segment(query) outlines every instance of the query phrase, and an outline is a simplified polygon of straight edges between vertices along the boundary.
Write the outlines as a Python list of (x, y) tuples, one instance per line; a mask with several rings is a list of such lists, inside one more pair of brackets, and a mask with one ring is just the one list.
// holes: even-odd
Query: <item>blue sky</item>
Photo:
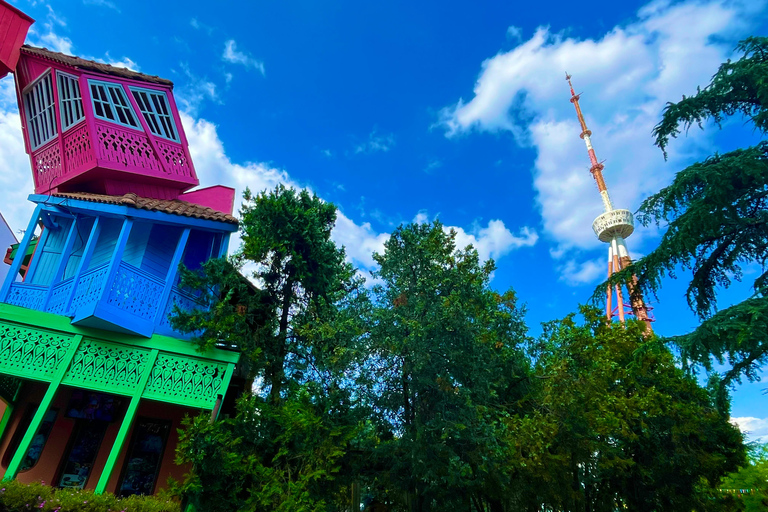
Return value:
[[(688, 137), (673, 142), (668, 162), (653, 145), (650, 133), (666, 101), (674, 101), (705, 84), (741, 37), (766, 33), (765, 1), (702, 0), (639, 2), (592, 1), (587, 3), (451, 2), (232, 2), (113, 0), (11, 0), (37, 20), (28, 38), (29, 43), (172, 78), (201, 185), (223, 184), (257, 190), (282, 182), (310, 189), (342, 210), (333, 236), (346, 246), (350, 258), (363, 272), (374, 268), (371, 256), (400, 222), (437, 219), (457, 230), (460, 243), (475, 243), (483, 257), (496, 258), (495, 288), (514, 287), (528, 307), (528, 324), (538, 333), (540, 322), (564, 316), (586, 300), (605, 273), (606, 247), (594, 238), (590, 222), (602, 210), (564, 78), (565, 70), (573, 75), (599, 159), (605, 160), (605, 176), (616, 206), (635, 210), (643, 198), (668, 183), (676, 171), (716, 150), (724, 151), (757, 139), (738, 119), (723, 129), (692, 130)], [(28, 160), (23, 150), (11, 79), (0, 81), (0, 185), (6, 192), (0, 207), (13, 228), (23, 228), (32, 209), (24, 198), (32, 189)], [(669, 281), (655, 303), (656, 331), (667, 336), (687, 332), (697, 323), (685, 306), (683, 283)], [(742, 385), (735, 393), (733, 416), (756, 435), (768, 435), (768, 410), (761, 383)], [(648, 253), (659, 239), (655, 229), (639, 229), (627, 242), (634, 256)], [(749, 291), (744, 286), (723, 295), (723, 307)]]

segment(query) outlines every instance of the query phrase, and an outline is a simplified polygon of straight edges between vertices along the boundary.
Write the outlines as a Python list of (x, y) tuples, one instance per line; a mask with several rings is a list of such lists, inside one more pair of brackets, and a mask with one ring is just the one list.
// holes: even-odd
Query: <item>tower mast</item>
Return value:
[[(603, 242), (609, 244), (608, 251), (608, 277), (626, 267), (632, 263), (624, 240), (634, 232), (633, 214), (627, 209), (614, 209), (602, 173), (604, 165), (598, 161), (591, 140), (592, 132), (588, 129), (579, 103), (580, 95), (575, 93), (571, 81), (571, 76), (566, 73), (566, 79), (569, 85), (571, 94), (571, 101), (574, 105), (582, 131), (580, 136), (585, 142), (591, 164), (590, 171), (594, 178), (601, 196), (604, 212), (594, 220), (592, 227), (597, 237)], [(644, 322), (647, 335), (652, 334), (651, 319), (649, 313), (649, 308), (644, 302), (641, 291), (637, 285), (637, 279), (633, 276), (628, 285), (631, 311), (625, 311), (621, 286), (617, 284), (612, 291), (610, 284), (607, 290), (606, 315), (609, 321), (617, 314), (621, 323), (625, 321), (625, 314), (634, 314), (636, 318)], [(617, 302), (615, 313), (612, 304), (612, 298), (614, 290)]]

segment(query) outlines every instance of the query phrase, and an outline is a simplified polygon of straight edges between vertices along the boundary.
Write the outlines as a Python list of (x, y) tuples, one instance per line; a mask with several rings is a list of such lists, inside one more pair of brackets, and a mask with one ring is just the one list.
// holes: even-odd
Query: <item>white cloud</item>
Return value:
[[(651, 130), (659, 120), (665, 103), (695, 92), (697, 85), (706, 85), (720, 63), (729, 57), (737, 39), (748, 34), (752, 22), (765, 6), (765, 0), (744, 3), (727, 0), (691, 0), (675, 3), (660, 1), (645, 5), (630, 24), (615, 27), (597, 39), (578, 39), (540, 27), (533, 36), (509, 51), (501, 52), (483, 62), (471, 100), (458, 102), (442, 110), (440, 123), (449, 138), (474, 131), (510, 132), (517, 144), (533, 147), (538, 151), (533, 170), (537, 204), (542, 214), (545, 234), (560, 246), (555, 254), (574, 248), (591, 250), (600, 246), (591, 229), (591, 222), (603, 209), (589, 169), (589, 162), (564, 77), (565, 70), (572, 72), (576, 93), (584, 92), (581, 103), (598, 157), (606, 160), (604, 172), (615, 206), (635, 210), (642, 199), (668, 182), (676, 170), (711, 151), (712, 132), (691, 131), (689, 138), (676, 140), (671, 148), (669, 162), (665, 163), (660, 151), (652, 145)], [(563, 264), (563, 272), (585, 279), (597, 271), (593, 262)], [(639, 248), (640, 229), (628, 244)]]
[(115, 10), (119, 13), (122, 12), (117, 5), (113, 2), (109, 0), (83, 0), (84, 5), (92, 5), (104, 7)]
[(72, 55), (73, 42), (67, 37), (55, 33), (55, 27), (66, 27), (66, 20), (57, 15), (50, 5), (46, 5), (48, 12), (44, 21), (31, 25), (28, 35), (28, 42), (35, 46), (45, 47), (53, 51), (59, 52)]
[[(197, 116), (197, 108), (202, 100), (219, 101), (214, 84), (192, 74), (188, 67), (182, 63), (181, 68), (190, 79), (190, 84), (177, 90), (176, 96), (183, 109), (180, 115), (197, 173), (202, 186), (222, 184), (236, 189), (235, 212), (239, 211), (244, 188), (248, 187), (255, 193), (274, 188), (279, 183), (298, 188), (307, 188), (291, 178), (286, 171), (266, 163), (258, 162), (235, 163), (227, 155), (214, 123)], [(12, 77), (7, 77), (0, 82), (0, 187), (5, 190), (0, 203), (0, 208), (14, 231), (25, 228), (34, 207), (26, 198), (34, 190), (29, 160), (25, 152)], [(353, 264), (366, 271), (372, 270), (375, 266), (372, 256), (373, 252), (381, 252), (389, 234), (376, 231), (369, 222), (358, 224), (340, 210), (332, 236), (336, 242), (345, 246), (348, 257)], [(523, 228), (518, 236), (511, 233), (501, 221), (493, 220), (484, 228), (477, 226), (468, 232), (459, 227), (454, 227), (461, 246), (471, 243), (475, 244), (483, 258), (500, 257), (516, 248), (533, 245), (538, 235), (528, 228)], [(366, 151), (387, 151), (394, 143), (394, 135), (378, 136), (373, 130), (366, 145)], [(138, 69), (138, 65), (131, 59), (113, 60), (106, 54), (109, 63)], [(240, 241), (233, 237), (230, 249), (237, 249)], [(51, 37), (59, 37), (51, 31)]]
[(569, 260), (559, 266), (560, 280), (571, 286), (595, 283), (606, 278), (607, 270), (607, 259), (594, 259), (581, 262), (577, 262), (573, 260)]
[(207, 100), (220, 104), (222, 103), (217, 91), (216, 85), (206, 77), (193, 74), (186, 62), (179, 65), (187, 78), (187, 82), (178, 87), (175, 94), (176, 99), (182, 109), (194, 116), (196, 116), (202, 103)]
[(21, 128), (21, 122), (17, 107), (13, 77), (8, 76), (0, 80), (0, 187), (3, 191), (0, 201), (0, 209), (14, 233), (26, 228), (30, 218), (35, 206), (27, 200), (28, 195), (32, 193), (34, 188), (29, 159), (25, 151)]
[(515, 26), (509, 26), (507, 30), (507, 37), (519, 43), (522, 39), (522, 28)]
[(425, 168), (424, 167), (424, 172), (428, 174), (432, 173), (443, 166), (443, 162), (441, 160), (437, 159), (432, 159), (432, 161), (431, 159)]
[(753, 441), (762, 442), (768, 441), (768, 418), (744, 417), (737, 417), (735, 418), (731, 418), (731, 422), (736, 426)]
[(198, 30), (202, 30), (206, 31), (209, 35), (213, 32), (214, 28), (205, 24), (201, 22), (196, 18), (192, 17), (190, 21), (190, 25), (194, 28)]
[(367, 154), (381, 151), (382, 152), (388, 152), (395, 144), (395, 139), (394, 134), (379, 135), (375, 128), (369, 135), (367, 140), (354, 147), (354, 154)]
[(254, 58), (246, 52), (238, 50), (234, 39), (230, 39), (225, 42), (225, 46), (222, 58), (226, 62), (243, 65), (247, 68), (253, 68), (259, 71), (263, 75), (265, 75), (265, 70), (264, 63)]
[(125, 56), (121, 58), (116, 59), (110, 56), (109, 52), (105, 52), (105, 56), (103, 58), (99, 57), (86, 56), (82, 56), (83, 59), (91, 60), (102, 63), (117, 67), (124, 68), (137, 72), (139, 72), (140, 68), (138, 64), (130, 58)]
[[(182, 111), (181, 116), (191, 153), (200, 182), (205, 186), (213, 184), (222, 184), (236, 188), (236, 205), (235, 212), (239, 210), (243, 191), (247, 186), (255, 193), (273, 188), (280, 183), (297, 188), (306, 188), (291, 178), (287, 172), (265, 163), (253, 162), (242, 164), (232, 162), (226, 154), (223, 143), (218, 135), (216, 125), (204, 119), (196, 119)], [(516, 236), (499, 220), (491, 220), (486, 227), (477, 226), (468, 232), (460, 227), (446, 225), (446, 230), (453, 229), (457, 231), (457, 245), (462, 248), (469, 244), (474, 244), (483, 260), (491, 257), (497, 259), (518, 248), (533, 246), (539, 236), (528, 227), (523, 227)], [(390, 234), (376, 231), (368, 222), (358, 224), (340, 210), (332, 236), (337, 243), (345, 246), (347, 255), (352, 263), (364, 270), (371, 270), (376, 267), (371, 254), (383, 251), (384, 243)], [(426, 212), (421, 211), (415, 217), (414, 222), (424, 222), (428, 220)], [(240, 242), (234, 238), (230, 248), (235, 249)]]
[(457, 248), (463, 248), (470, 244), (476, 248), (481, 259), (486, 261), (489, 257), (497, 260), (515, 249), (534, 246), (538, 239), (538, 234), (529, 227), (520, 228), (518, 236), (512, 233), (501, 220), (491, 220), (486, 227), (476, 227), (469, 232), (460, 227), (449, 226), (445, 228), (456, 230), (456, 240)]

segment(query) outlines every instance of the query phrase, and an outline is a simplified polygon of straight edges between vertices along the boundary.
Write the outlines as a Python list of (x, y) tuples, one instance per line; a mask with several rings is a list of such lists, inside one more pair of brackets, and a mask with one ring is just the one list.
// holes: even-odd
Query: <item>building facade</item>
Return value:
[(199, 185), (169, 80), (21, 44), (32, 20), (9, 4), (0, 0), (0, 76), (13, 72), (25, 143), (36, 188), (29, 198), (36, 206), (21, 242), (10, 251), (2, 250), (11, 266), (0, 290), (0, 472), (4, 479), (45, 482), (62, 487), (87, 488), (124, 495), (155, 493), (171, 476), (180, 480), (188, 469), (173, 464), (178, 429), (184, 416), (209, 412), (214, 420), (233, 384), (239, 353), (221, 348), (199, 353), (187, 334), (175, 331), (169, 318), (176, 309), (188, 310), (200, 307), (197, 292), (180, 286), (179, 265), (195, 270), (209, 259), (225, 256), (230, 234), (238, 229), (232, 213), (234, 189), (218, 186), (189, 191)]

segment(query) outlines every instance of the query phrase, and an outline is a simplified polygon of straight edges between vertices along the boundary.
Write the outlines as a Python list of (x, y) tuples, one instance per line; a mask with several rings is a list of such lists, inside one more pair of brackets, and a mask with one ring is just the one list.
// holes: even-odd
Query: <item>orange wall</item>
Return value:
[[(62, 386), (53, 401), (51, 407), (59, 409), (57, 417), (39, 460), (32, 469), (18, 473), (17, 480), (26, 483), (40, 480), (51, 483), (55, 477), (75, 426), (75, 420), (65, 417), (66, 411), (72, 388)], [(171, 429), (157, 480), (156, 491), (165, 487), (168, 477), (181, 481), (190, 467), (174, 465), (175, 452), (177, 441), (177, 429), (181, 428), (181, 421), (186, 414), (195, 415), (201, 411), (194, 409), (145, 400), (141, 402), (136, 414), (136, 418), (143, 416), (158, 419), (171, 420)], [(26, 382), (5, 433), (0, 441), (0, 474), (4, 474), (6, 467), (2, 466), (1, 459), (29, 403), (39, 404), (47, 388), (47, 384), (36, 382)], [(107, 429), (93, 468), (86, 484), (86, 488), (94, 489), (98, 481), (120, 427), (120, 421), (114, 421)], [(109, 492), (114, 492), (124, 464), (125, 456), (132, 435), (133, 427), (129, 432), (107, 488)], [(130, 398), (124, 397), (125, 408)]]

